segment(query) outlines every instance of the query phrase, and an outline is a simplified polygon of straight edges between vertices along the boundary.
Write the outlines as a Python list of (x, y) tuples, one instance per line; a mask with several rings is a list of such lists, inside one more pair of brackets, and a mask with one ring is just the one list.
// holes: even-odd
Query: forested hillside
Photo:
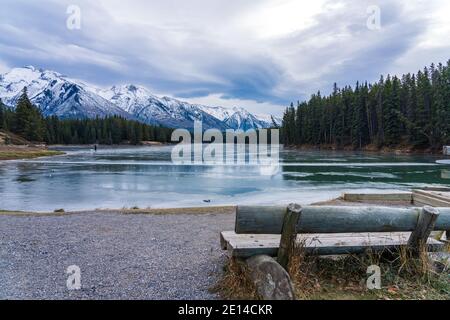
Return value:
[(450, 60), (446, 65), (440, 64), (431, 66), (415, 74), (406, 74), (400, 78), (393, 76), (383, 77), (375, 84), (357, 83), (355, 87), (347, 86), (341, 89), (335, 83), (332, 94), (323, 97), (320, 92), (314, 94), (308, 102), (298, 102), (296, 107), (293, 103), (286, 111), (283, 118), (282, 131), (284, 145), (331, 145), (337, 147), (351, 147), (355, 149), (362, 149), (370, 145), (380, 148), (385, 147), (408, 146), (412, 148), (437, 150), (446, 144), (450, 144)]
[(44, 142), (48, 144), (93, 144), (97, 143), (106, 144), (118, 144), (126, 142), (132, 144), (138, 144), (144, 141), (150, 141), (169, 142), (171, 137), (172, 129), (155, 126), (150, 126), (136, 121), (132, 121), (116, 116), (92, 119), (62, 120), (56, 117), (43, 117), (39, 109), (30, 102), (25, 88), (14, 111), (8, 108), (0, 101), (0, 129), (12, 132), (32, 142)]

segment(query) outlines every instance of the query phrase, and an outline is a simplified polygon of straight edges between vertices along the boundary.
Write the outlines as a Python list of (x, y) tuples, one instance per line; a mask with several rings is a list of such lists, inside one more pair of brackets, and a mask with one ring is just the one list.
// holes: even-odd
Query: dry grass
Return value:
[(256, 289), (249, 277), (249, 272), (245, 263), (239, 260), (232, 258), (230, 258), (224, 267), (222, 278), (219, 281), (211, 290), (213, 292), (219, 294), (221, 298), (229, 300), (259, 300), (259, 298)]
[(2, 130), (0, 130), (0, 145), (8, 143), (8, 146), (15, 145), (24, 145), (22, 146), (28, 145), (31, 143), (30, 142), (23, 138), (19, 136), (8, 131)]
[[(41, 212), (43, 213), (34, 212), (16, 211), (0, 210), (0, 216), (10, 216), (29, 217), (33, 217), (54, 216), (61, 216), (70, 214), (68, 213), (67, 213), (59, 209), (52, 212)], [(72, 214), (76, 214), (74, 213), (69, 213)]]
[[(236, 207), (232, 206), (221, 206), (217, 207), (209, 206), (204, 207), (179, 208), (165, 208), (161, 209), (153, 208), (139, 209), (141, 208), (135, 207), (130, 209), (124, 208), (120, 211), (124, 214), (143, 214), (158, 215), (181, 214), (234, 214), (236, 211)], [(99, 211), (104, 211), (103, 209)]]
[[(411, 252), (404, 247), (397, 252), (369, 253), (362, 255), (350, 255), (335, 257), (320, 257), (306, 255), (301, 245), (295, 249), (295, 254), (292, 256), (288, 270), (292, 278), (298, 299), (312, 300), (331, 299), (344, 299), (348, 300), (359, 299), (450, 299), (450, 277), (448, 273), (437, 274), (429, 261), (428, 256), (425, 250), (421, 250), (420, 257), (416, 258)], [(367, 268), (372, 265), (376, 265), (381, 268), (382, 290), (371, 290), (367, 289), (366, 281), (368, 277)]]
[(29, 148), (31, 149), (13, 150), (15, 151), (9, 150), (4, 150), (0, 149), (0, 160), (8, 160), (27, 159), (31, 159), (35, 158), (52, 156), (65, 154), (63, 152), (47, 150), (43, 149), (37, 149)]
[(183, 214), (190, 215), (213, 214), (235, 214), (236, 207), (230, 206), (223, 206), (221, 207), (202, 207), (180, 208), (169, 208), (161, 209), (151, 208), (141, 209), (137, 207), (117, 209), (101, 209), (78, 211), (66, 211), (63, 209), (57, 209), (52, 212), (32, 212), (1, 210), (0, 208), (0, 215), (27, 216), (43, 216), (66, 215), (70, 215), (94, 212), (99, 213), (106, 213), (137, 214), (160, 215), (172, 215)]
[[(327, 257), (321, 257), (306, 254), (301, 243), (295, 249), (289, 263), (288, 270), (294, 285), (296, 298), (301, 300), (450, 300), (450, 273), (437, 273), (429, 261), (426, 250), (422, 250), (418, 259), (411, 252), (404, 247), (397, 252), (372, 253), (368, 252), (362, 255), (350, 255)], [(230, 259), (224, 269), (224, 275), (214, 289), (225, 299), (258, 299), (256, 291), (248, 275), (245, 263)], [(378, 290), (368, 290), (366, 283), (368, 277), (367, 268), (372, 265), (378, 265), (381, 270), (381, 282), (382, 288)]]

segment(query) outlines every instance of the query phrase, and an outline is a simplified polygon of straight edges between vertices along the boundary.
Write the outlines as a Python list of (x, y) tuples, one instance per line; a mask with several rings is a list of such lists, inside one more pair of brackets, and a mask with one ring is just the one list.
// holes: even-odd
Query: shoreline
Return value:
[[(110, 208), (90, 209), (75, 211), (64, 211), (63, 209), (55, 210), (52, 212), (40, 212), (13, 210), (4, 210), (0, 209), (0, 217), (5, 216), (34, 217), (61, 216), (67, 216), (83, 214), (96, 213), (132, 215), (194, 215), (217, 214), (235, 214), (238, 205), (226, 205), (222, 206), (187, 207), (157, 208)], [(379, 200), (367, 201), (349, 201), (345, 200), (341, 197), (337, 197), (322, 201), (311, 203), (310, 206), (355, 206), (366, 205), (404, 207), (408, 207), (412, 206), (411, 203), (403, 201), (385, 201)]]
[(127, 215), (175, 215), (180, 214), (189, 215), (220, 214), (235, 213), (236, 206), (212, 206), (208, 207), (165, 208), (141, 208), (103, 209), (84, 210), (76, 211), (61, 211), (62, 209), (51, 212), (38, 212), (26, 211), (4, 210), (0, 209), (0, 217), (3, 216), (35, 217), (58, 216), (65, 216), (92, 213), (117, 213)]
[(287, 150), (308, 151), (320, 151), (343, 152), (350, 152), (348, 153), (357, 152), (384, 155), (394, 154), (399, 155), (421, 155), (444, 156), (441, 149), (441, 151), (432, 151), (430, 148), (426, 149), (416, 149), (407, 146), (389, 147), (378, 148), (377, 146), (369, 145), (361, 149), (355, 149), (350, 146), (345, 147), (339, 147), (335, 145), (286, 145), (283, 147)]
[[(0, 145), (0, 161), (33, 159), (52, 156), (65, 155), (65, 150), (76, 149), (92, 149), (95, 144), (80, 144), (64, 145), (57, 144), (53, 145), (40, 146), (26, 145)], [(432, 151), (429, 149), (414, 149), (407, 147), (400, 147), (390, 148), (384, 147), (380, 149), (373, 146), (368, 146), (362, 149), (354, 149), (350, 147), (338, 147), (334, 145), (322, 145), (318, 146), (312, 145), (286, 145), (282, 147), (286, 150), (304, 151), (335, 152), (353, 153), (357, 152), (370, 154), (385, 155), (416, 155), (445, 156), (442, 152)], [(171, 143), (163, 143), (151, 141), (147, 141), (139, 145), (121, 144), (111, 145), (97, 144), (99, 149), (137, 148), (171, 146)]]
[(47, 145), (47, 148), (51, 149), (62, 148), (60, 149), (68, 148), (72, 148), (77, 149), (75, 148), (84, 149), (92, 148), (96, 145), (100, 148), (110, 148), (108, 149), (121, 148), (127, 147), (130, 148), (140, 148), (144, 147), (163, 146), (169, 146), (173, 144), (169, 143), (165, 143), (153, 141), (145, 141), (140, 144), (136, 145), (124, 143), (122, 144), (55, 144)]
[[(64, 155), (67, 153), (63, 151), (71, 149), (92, 149), (95, 144), (84, 144), (62, 145), (58, 144), (52, 145), (39, 145), (27, 144), (0, 144), (0, 161), (23, 160), (57, 156)], [(105, 145), (101, 144), (97, 145), (100, 149), (104, 148), (108, 149), (121, 148), (139, 148), (148, 147), (167, 146), (171, 144), (150, 141), (146, 141), (139, 145), (124, 144), (112, 145)]]
[(0, 161), (22, 160), (56, 156), (65, 154), (65, 152), (54, 150), (50, 150), (44, 147), (32, 146), (4, 145), (0, 147)]

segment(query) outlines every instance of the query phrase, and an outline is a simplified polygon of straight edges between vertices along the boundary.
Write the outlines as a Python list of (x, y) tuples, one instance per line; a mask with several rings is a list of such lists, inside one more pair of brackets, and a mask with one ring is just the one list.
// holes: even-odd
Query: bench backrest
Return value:
[(443, 149), (443, 154), (446, 155), (450, 155), (450, 146), (444, 146)]
[[(422, 208), (400, 208), (373, 206), (352, 207), (344, 206), (308, 206), (302, 208), (302, 212), (296, 228), (296, 233), (347, 233), (370, 232), (411, 232), (415, 230)], [(275, 207), (239, 206), (237, 209), (235, 231), (238, 234), (281, 234), (286, 213), (286, 207), (279, 206)], [(437, 208), (440, 213), (435, 225), (434, 230), (450, 230), (450, 208)]]

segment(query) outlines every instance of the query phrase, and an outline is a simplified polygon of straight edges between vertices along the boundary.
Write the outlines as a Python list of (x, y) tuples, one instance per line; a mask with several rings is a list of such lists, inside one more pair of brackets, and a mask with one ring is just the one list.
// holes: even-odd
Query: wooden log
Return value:
[(220, 241), (221, 249), (223, 250), (227, 250), (227, 244), (228, 244), (223, 235), (223, 233), (220, 233)]
[[(302, 213), (297, 226), (297, 233), (342, 233), (375, 232), (412, 232), (416, 227), (421, 208), (400, 208), (373, 206), (356, 207), (336, 206), (308, 206), (302, 208)], [(272, 207), (240, 206), (237, 210), (236, 217), (235, 232), (239, 234), (281, 234), (286, 211), (286, 207)], [(435, 230), (450, 230), (450, 208), (439, 208), (440, 214), (435, 226)]]
[(450, 179), (450, 170), (446, 170), (444, 169), (442, 170), (441, 171), (441, 178), (444, 179)]
[(442, 207), (442, 204), (436, 200), (433, 199), (433, 198), (421, 196), (419, 197), (415, 197), (414, 204), (414, 205), (422, 207), (424, 206), (441, 207)]
[(411, 248), (415, 255), (417, 255), (420, 253), (420, 249), (426, 244), (432, 230), (434, 230), (435, 224), (440, 214), (438, 209), (429, 206), (425, 206), (422, 211), (418, 219), (417, 225), (415, 229), (412, 233), (408, 241), (408, 246)]
[(283, 268), (287, 270), (288, 265), (290, 256), (295, 246), (295, 242), (297, 234), (296, 229), (302, 210), (301, 206), (297, 204), (290, 204), (287, 209), (284, 219), (281, 236), (280, 247), (278, 251), (278, 262)]
[(443, 154), (446, 155), (450, 155), (450, 146), (444, 146), (443, 149)]
[(431, 187), (427, 186), (419, 189), (413, 189), (413, 191), (421, 190), (424, 191), (429, 191), (446, 192), (450, 192), (450, 187)]
[(246, 261), (250, 274), (251, 279), (255, 285), (258, 294), (261, 296), (263, 300), (294, 300), (294, 294), (293, 285), (289, 275), (274, 259), (269, 256), (263, 255), (258, 255), (250, 258)]
[[(319, 255), (358, 254), (369, 250), (372, 252), (395, 252), (399, 247), (407, 245), (411, 232), (398, 232), (396, 233), (369, 233), (347, 234), (302, 234), (297, 236), (297, 241), (302, 244), (306, 253), (310, 254)], [(277, 258), (281, 235), (271, 235), (237, 234), (233, 231), (225, 231), (221, 233), (223, 238), (227, 243), (227, 249), (230, 256), (240, 258), (248, 258), (257, 255), (266, 255)], [(445, 245), (443, 242), (434, 239), (430, 237), (427, 242), (427, 248), (429, 252), (434, 251), (442, 251)]]
[(394, 202), (398, 201), (411, 202), (412, 200), (412, 193), (410, 192), (375, 193), (361, 193), (347, 192), (342, 195), (342, 198), (346, 201), (354, 202), (355, 201), (390, 201)]
[(449, 198), (442, 195), (438, 194), (435, 192), (428, 192), (420, 190), (415, 190), (413, 193), (413, 202), (416, 204), (427, 205), (437, 207), (449, 207), (450, 205), (450, 200)]

